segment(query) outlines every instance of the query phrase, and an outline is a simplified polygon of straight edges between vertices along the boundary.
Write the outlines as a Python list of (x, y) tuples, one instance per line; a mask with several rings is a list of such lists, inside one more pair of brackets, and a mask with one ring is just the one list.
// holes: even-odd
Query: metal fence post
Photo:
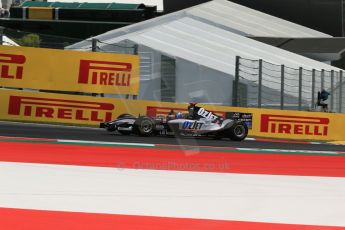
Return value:
[(285, 67), (284, 65), (281, 65), (281, 96), (280, 100), (281, 102), (280, 109), (283, 110), (284, 108), (284, 77), (285, 79), (284, 75)]
[(325, 71), (323, 68), (321, 71), (321, 90), (324, 89), (324, 79)]
[[(96, 52), (97, 48), (97, 39), (93, 38), (92, 37), (91, 44), (92, 42), (92, 46), (91, 50), (92, 52)], [(97, 93), (92, 93), (92, 96), (97, 96)]]
[(334, 70), (331, 70), (331, 90), (330, 105), (330, 111), (332, 111), (334, 107), (334, 95), (333, 97), (334, 93)]
[[(92, 38), (92, 50), (91, 48), (92, 52), (97, 52), (97, 44), (98, 40), (96, 38)], [(102, 93), (98, 94), (102, 97), (104, 97), (104, 93)], [(97, 96), (97, 93), (92, 93), (92, 96)]]
[(5, 27), (0, 26), (0, 45), (3, 45), (4, 41), (3, 37), (4, 33), (4, 31)]
[[(138, 44), (134, 44), (133, 49), (133, 53), (134, 55), (138, 55), (139, 53), (139, 48)], [(132, 99), (135, 100), (137, 100), (138, 95), (132, 95)]]
[(133, 49), (133, 54), (138, 55), (138, 44), (134, 44)]
[(343, 112), (342, 111), (342, 96), (343, 80), (343, 71), (341, 70), (339, 74), (340, 75), (340, 79), (339, 86), (340, 87), (339, 92), (339, 113)]
[(298, 95), (298, 110), (301, 111), (302, 109), (302, 78), (303, 68), (301, 67), (299, 67), (299, 80), (298, 91), (299, 89), (298, 93), (299, 97)]
[(259, 77), (258, 82), (258, 108), (261, 108), (262, 104), (262, 65), (263, 63), (261, 58), (259, 61), (259, 72), (258, 79)]
[(316, 107), (315, 106), (315, 69), (312, 69), (312, 108)]
[(235, 78), (233, 90), (234, 90), (233, 93), (233, 106), (237, 107), (238, 105), (238, 96), (239, 80), (239, 70), (240, 60), (240, 56), (236, 56), (235, 71)]
[(92, 52), (97, 52), (97, 39), (93, 38), (92, 39)]

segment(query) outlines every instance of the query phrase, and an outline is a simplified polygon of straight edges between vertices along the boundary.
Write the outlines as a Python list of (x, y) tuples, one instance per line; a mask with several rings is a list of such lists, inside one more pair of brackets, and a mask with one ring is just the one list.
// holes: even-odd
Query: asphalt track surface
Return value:
[(55, 125), (35, 124), (29, 123), (7, 122), (0, 121), (0, 136), (21, 137), (39, 138), (60, 139), (74, 140), (97, 141), (113, 142), (138, 143), (158, 144), (177, 145), (202, 146), (227, 147), (242, 148), (278, 149), (295, 150), (307, 150), (330, 151), (345, 151), (345, 146), (326, 144), (328, 143), (320, 144), (290, 143), (260, 141), (246, 140), (241, 142), (231, 141), (227, 139), (217, 140), (206, 138), (200, 138), (186, 137), (178, 138), (160, 136), (156, 137), (121, 136), (117, 134), (106, 132), (105, 130), (97, 128), (79, 127)]

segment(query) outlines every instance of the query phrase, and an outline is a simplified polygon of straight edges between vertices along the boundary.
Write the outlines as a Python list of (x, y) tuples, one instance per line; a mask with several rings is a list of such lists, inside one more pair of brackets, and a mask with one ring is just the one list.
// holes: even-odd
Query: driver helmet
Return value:
[(188, 108), (188, 112), (189, 116), (193, 116), (195, 107), (197, 103), (195, 102), (190, 102)]
[(178, 112), (175, 117), (177, 118), (175, 119), (179, 119), (183, 118), (183, 114), (180, 112)]

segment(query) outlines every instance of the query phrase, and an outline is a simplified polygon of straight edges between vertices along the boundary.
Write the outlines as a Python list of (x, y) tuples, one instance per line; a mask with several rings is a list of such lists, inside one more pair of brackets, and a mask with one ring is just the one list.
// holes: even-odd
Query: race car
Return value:
[(100, 123), (100, 128), (103, 128), (110, 132), (116, 131), (123, 135), (128, 135), (133, 134), (141, 136), (166, 135), (167, 136), (205, 136), (212, 137), (216, 139), (226, 138), (230, 138), (231, 140), (240, 141), (244, 140), (248, 134), (248, 128), (246, 123), (237, 120), (221, 118), (203, 108), (195, 106), (188, 106), (189, 113), (184, 115), (180, 113), (174, 114), (170, 114), (166, 116), (158, 116), (154, 117), (142, 116), (136, 117), (129, 114), (121, 114), (116, 120)]

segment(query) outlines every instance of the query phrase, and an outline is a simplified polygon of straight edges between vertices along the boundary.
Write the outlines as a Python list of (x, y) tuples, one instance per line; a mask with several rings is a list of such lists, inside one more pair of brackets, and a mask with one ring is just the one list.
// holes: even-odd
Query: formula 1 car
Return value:
[(158, 116), (154, 117), (142, 116), (136, 117), (129, 114), (121, 114), (116, 120), (100, 123), (100, 128), (103, 128), (110, 132), (116, 131), (123, 135), (128, 135), (133, 134), (141, 136), (166, 135), (167, 136), (208, 136), (217, 139), (226, 138), (230, 138), (231, 140), (240, 141), (244, 140), (247, 136), (248, 132), (248, 127), (244, 122), (231, 119), (222, 119), (202, 108), (198, 108), (198, 112), (195, 112), (201, 116), (192, 118), (187, 116), (181, 117), (167, 115), (169, 116)]

